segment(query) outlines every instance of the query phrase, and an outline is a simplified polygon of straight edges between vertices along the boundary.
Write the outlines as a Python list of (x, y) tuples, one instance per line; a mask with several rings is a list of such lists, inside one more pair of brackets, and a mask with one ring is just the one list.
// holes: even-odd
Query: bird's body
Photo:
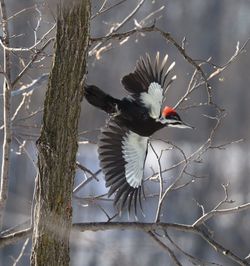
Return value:
[(182, 128), (189, 127), (183, 123), (175, 110), (170, 107), (165, 107), (162, 111), (162, 106), (165, 91), (175, 78), (175, 76), (167, 80), (168, 76), (174, 66), (174, 62), (166, 70), (166, 65), (168, 56), (166, 55), (160, 64), (159, 53), (157, 53), (155, 61), (151, 61), (150, 57), (146, 54), (146, 59), (141, 58), (137, 63), (135, 71), (123, 77), (122, 82), (123, 86), (130, 94), (126, 97), (120, 100), (112, 97), (93, 85), (89, 86), (85, 86), (85, 97), (90, 103), (106, 112), (111, 116), (108, 122), (101, 132), (99, 139), (98, 147), (99, 157), (102, 169), (105, 175), (106, 186), (110, 187), (109, 196), (115, 194), (115, 203), (121, 210), (127, 203), (130, 212), (132, 204), (136, 210), (138, 200), (141, 206), (141, 191), (143, 176), (144, 165), (148, 148), (148, 140), (151, 135), (158, 130), (166, 126), (178, 127)]
[(111, 115), (109, 116), (118, 123), (129, 129), (134, 132), (142, 136), (150, 136), (156, 131), (166, 126), (159, 122), (156, 122), (155, 119), (150, 116), (147, 108), (138, 101), (131, 97), (126, 97), (120, 100), (116, 99), (111, 96), (107, 95), (103, 95), (100, 97), (101, 93), (100, 89), (92, 85), (93, 86), (88, 86), (87, 91), (88, 95), (86, 95), (87, 99), (89, 97), (97, 99), (97, 98), (102, 102), (99, 104), (97, 104), (97, 101), (93, 104)]

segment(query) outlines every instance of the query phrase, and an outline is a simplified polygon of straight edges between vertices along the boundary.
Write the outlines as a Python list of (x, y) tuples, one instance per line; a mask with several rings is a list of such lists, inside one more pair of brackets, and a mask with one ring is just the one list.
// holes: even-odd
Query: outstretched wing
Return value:
[(168, 56), (167, 53), (161, 63), (159, 53), (157, 52), (154, 62), (153, 62), (147, 53), (145, 59), (141, 57), (137, 62), (136, 67), (134, 72), (127, 75), (122, 78), (122, 83), (125, 89), (132, 94), (133, 97), (137, 100), (144, 106), (149, 109), (149, 113), (151, 117), (155, 119), (160, 117), (161, 112), (161, 108), (164, 96), (165, 91), (176, 77), (176, 76), (171, 77), (173, 78), (168, 79), (169, 74), (173, 68), (175, 64), (173, 61), (167, 69)]
[(125, 128), (121, 127), (118, 123), (111, 119), (110, 122), (103, 128), (99, 139), (98, 150), (101, 167), (105, 175), (106, 187), (110, 187), (108, 196), (115, 194), (114, 204), (121, 210), (127, 205), (129, 212), (131, 211), (131, 207), (134, 205), (135, 215), (137, 211), (137, 204), (141, 204), (141, 199), (142, 185), (144, 166), (148, 145), (148, 138), (140, 136), (137, 134)]

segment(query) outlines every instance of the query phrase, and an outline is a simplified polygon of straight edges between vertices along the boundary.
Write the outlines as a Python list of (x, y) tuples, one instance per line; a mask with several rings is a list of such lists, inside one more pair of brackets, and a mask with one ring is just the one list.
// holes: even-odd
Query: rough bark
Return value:
[(89, 34), (90, 0), (85, 0), (72, 3), (70, 7), (64, 5), (60, 8), (57, 21), (57, 31), (55, 53), (53, 65), (45, 98), (43, 120), (43, 124), (40, 137), (37, 143), (38, 151), (38, 159), (39, 175), (37, 184), (36, 199), (36, 203), (34, 213), (34, 219), (33, 242), (31, 261), (31, 265), (69, 265), (69, 238), (72, 219), (72, 212), (71, 203), (77, 147), (77, 132), (83, 88), (83, 81), (86, 71), (86, 62)]

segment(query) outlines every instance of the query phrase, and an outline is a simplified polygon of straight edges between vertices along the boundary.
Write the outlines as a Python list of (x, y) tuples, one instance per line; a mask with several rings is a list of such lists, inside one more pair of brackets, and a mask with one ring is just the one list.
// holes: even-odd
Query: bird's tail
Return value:
[(88, 102), (92, 105), (110, 114), (112, 113), (116, 113), (117, 111), (117, 105), (119, 104), (120, 100), (116, 99), (111, 96), (107, 94), (97, 87), (93, 85), (85, 85), (84, 90), (84, 95)]

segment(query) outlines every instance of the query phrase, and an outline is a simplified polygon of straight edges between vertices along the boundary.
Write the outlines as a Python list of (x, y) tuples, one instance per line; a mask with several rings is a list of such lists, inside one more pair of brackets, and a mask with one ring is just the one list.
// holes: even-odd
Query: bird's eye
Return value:
[(175, 120), (179, 120), (178, 116), (176, 114), (172, 114), (167, 118), (170, 119)]

